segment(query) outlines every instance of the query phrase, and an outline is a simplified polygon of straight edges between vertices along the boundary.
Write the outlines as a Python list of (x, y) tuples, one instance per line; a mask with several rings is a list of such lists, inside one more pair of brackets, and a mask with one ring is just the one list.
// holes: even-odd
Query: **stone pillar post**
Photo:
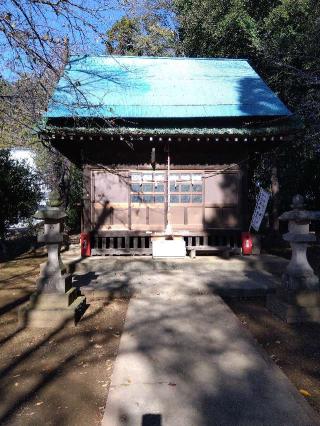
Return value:
[(320, 294), (319, 279), (315, 274), (307, 259), (307, 248), (309, 244), (316, 241), (316, 236), (309, 232), (309, 225), (311, 220), (320, 220), (320, 212), (313, 212), (304, 210), (304, 199), (300, 194), (293, 197), (292, 211), (286, 212), (281, 215), (278, 219), (289, 221), (289, 232), (282, 237), (289, 242), (292, 249), (292, 254), (291, 259), (282, 278), (282, 284), (275, 295), (268, 296), (267, 303), (267, 307), (274, 313), (287, 322), (320, 322)]
[(81, 296), (79, 289), (72, 286), (72, 276), (66, 272), (66, 268), (63, 264), (60, 255), (60, 250), (63, 237), (63, 224), (66, 214), (60, 207), (47, 207), (35, 213), (35, 218), (44, 220), (44, 227), (38, 236), (38, 241), (46, 244), (48, 254), (48, 258), (46, 262), (40, 265), (40, 275), (37, 281), (37, 291), (31, 295), (30, 301), (27, 307), (20, 312), (20, 321), (25, 325), (33, 327), (54, 327), (66, 325), (68, 323), (74, 323), (80, 318), (86, 307), (86, 301), (84, 296)]
[(58, 207), (49, 207), (44, 210), (39, 210), (35, 215), (36, 219), (44, 219), (44, 229), (38, 234), (38, 241), (46, 244), (48, 256), (47, 262), (40, 265), (40, 276), (37, 282), (38, 290), (42, 293), (65, 293), (71, 286), (71, 277), (69, 274), (65, 274), (66, 269), (62, 262), (60, 254), (61, 245), (63, 240), (63, 236), (62, 232), (63, 228), (63, 221), (66, 216), (65, 212)]

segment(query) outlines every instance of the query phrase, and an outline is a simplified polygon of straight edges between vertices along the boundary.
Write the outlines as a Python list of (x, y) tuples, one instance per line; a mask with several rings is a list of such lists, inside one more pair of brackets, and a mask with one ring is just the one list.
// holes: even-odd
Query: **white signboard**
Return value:
[(259, 230), (261, 223), (265, 213), (270, 196), (269, 192), (263, 189), (260, 189), (260, 192), (258, 196), (256, 205), (252, 218), (250, 226), (251, 229), (251, 227), (257, 231)]
[(184, 239), (178, 239), (176, 240), (156, 240), (152, 241), (152, 252), (153, 258), (184, 258), (186, 255), (186, 245)]

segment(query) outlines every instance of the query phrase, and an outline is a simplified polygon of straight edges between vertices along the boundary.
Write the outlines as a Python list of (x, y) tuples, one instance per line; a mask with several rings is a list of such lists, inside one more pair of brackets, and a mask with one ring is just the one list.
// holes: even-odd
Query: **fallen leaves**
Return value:
[(299, 389), (300, 394), (301, 394), (306, 397), (310, 397), (312, 396), (307, 390), (303, 389)]

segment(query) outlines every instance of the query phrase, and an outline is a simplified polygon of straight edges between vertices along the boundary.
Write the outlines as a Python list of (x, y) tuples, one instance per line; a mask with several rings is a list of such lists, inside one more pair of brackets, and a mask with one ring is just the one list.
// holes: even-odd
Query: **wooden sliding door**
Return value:
[[(95, 230), (126, 230), (151, 232), (156, 231), (160, 232), (165, 230), (168, 198), (167, 175), (166, 170), (147, 171), (134, 169), (129, 171), (105, 170), (92, 170), (92, 222)], [(173, 169), (170, 174), (169, 189), (170, 199), (169, 220), (173, 231), (200, 231), (221, 228), (239, 228), (241, 224), (241, 171), (197, 170), (179, 170)]]

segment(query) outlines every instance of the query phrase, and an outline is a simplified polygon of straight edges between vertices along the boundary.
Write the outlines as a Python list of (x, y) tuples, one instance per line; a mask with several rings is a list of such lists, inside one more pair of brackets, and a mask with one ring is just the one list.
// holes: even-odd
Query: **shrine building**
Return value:
[(82, 230), (90, 239), (92, 255), (122, 254), (150, 254), (152, 238), (163, 235), (177, 235), (185, 239), (188, 248), (196, 247), (206, 249), (223, 246), (239, 248), (241, 232), (247, 230), (251, 212), (248, 212), (248, 158), (251, 152), (270, 150), (291, 140), (297, 131), (294, 116), (258, 75), (246, 60), (108, 56), (71, 56), (63, 74), (55, 89), (39, 133), (40, 137), (49, 142), (64, 155), (83, 169), (84, 187), (82, 218)]

